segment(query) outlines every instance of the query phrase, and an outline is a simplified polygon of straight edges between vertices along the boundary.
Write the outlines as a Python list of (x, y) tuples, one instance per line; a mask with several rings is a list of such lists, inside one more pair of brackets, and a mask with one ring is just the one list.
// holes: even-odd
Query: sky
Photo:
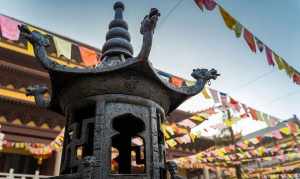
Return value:
[[(300, 115), (300, 86), (295, 85), (285, 73), (267, 65), (265, 53), (259, 53), (255, 54), (251, 52), (243, 38), (237, 38), (225, 25), (218, 9), (201, 12), (192, 0), (184, 0), (174, 9), (180, 0), (124, 0), (126, 8), (123, 15), (128, 23), (134, 49), (136, 55), (141, 47), (142, 37), (139, 33), (140, 23), (145, 15), (149, 12), (150, 8), (155, 7), (161, 11), (161, 16), (156, 29), (150, 59), (155, 67), (170, 73), (192, 80), (190, 76), (193, 68), (216, 68), (222, 76), (212, 83), (210, 87), (226, 93), (241, 102), (256, 109), (278, 117), (283, 120), (290, 118), (295, 114)], [(4, 14), (96, 47), (101, 48), (104, 43), (109, 21), (113, 20), (113, 11), (112, 6), (115, 1), (109, 0), (53, 0), (49, 1), (43, 0), (1, 0), (0, 13)], [(300, 53), (299, 49), (300, 39), (300, 0), (241, 0), (237, 1), (229, 0), (219, 0), (218, 3), (224, 7), (233, 16), (296, 69), (300, 72)], [(206, 101), (198, 95), (190, 99), (178, 108), (193, 112), (209, 107), (212, 103)]]

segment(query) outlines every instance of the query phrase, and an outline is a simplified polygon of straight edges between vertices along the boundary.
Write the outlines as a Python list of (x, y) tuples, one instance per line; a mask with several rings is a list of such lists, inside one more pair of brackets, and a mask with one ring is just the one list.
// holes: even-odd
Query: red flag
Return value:
[(230, 96), (230, 106), (235, 110), (239, 112), (240, 112), (241, 106), (240, 108), (239, 102), (238, 102), (232, 98)]
[(300, 74), (296, 72), (293, 74), (293, 81), (298, 85), (300, 85)]
[(250, 107), (249, 106), (249, 111), (251, 115), (254, 120), (257, 120), (257, 117), (256, 110)]
[(204, 0), (204, 4), (206, 8), (206, 9), (211, 11), (212, 10), (216, 7), (217, 3), (216, 4), (215, 0)]
[(194, 0), (198, 7), (203, 11), (204, 0)]
[(256, 46), (253, 34), (245, 28), (244, 29), (244, 38), (252, 52), (256, 52)]
[(271, 49), (269, 47), (265, 46), (266, 55), (269, 66), (270, 65), (274, 66), (275, 65), (273, 59), (273, 53)]

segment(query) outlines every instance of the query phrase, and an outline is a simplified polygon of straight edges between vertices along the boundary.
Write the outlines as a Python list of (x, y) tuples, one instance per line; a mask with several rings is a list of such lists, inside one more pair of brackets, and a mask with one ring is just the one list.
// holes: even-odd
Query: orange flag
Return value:
[(170, 79), (170, 84), (171, 82), (174, 86), (178, 87), (181, 87), (183, 84), (184, 80), (178, 77), (174, 76), (173, 75)]
[(79, 47), (79, 48), (81, 56), (82, 59), (85, 64), (85, 65), (89, 66), (96, 65), (98, 62), (97, 54), (96, 51), (80, 46)]

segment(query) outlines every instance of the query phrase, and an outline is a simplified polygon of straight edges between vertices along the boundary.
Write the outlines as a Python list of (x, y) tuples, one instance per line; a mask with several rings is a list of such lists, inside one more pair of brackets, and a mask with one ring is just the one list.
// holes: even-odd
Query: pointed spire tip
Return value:
[(121, 8), (123, 11), (125, 8), (124, 4), (120, 1), (117, 1), (114, 5), (114, 10), (119, 9), (117, 8)]

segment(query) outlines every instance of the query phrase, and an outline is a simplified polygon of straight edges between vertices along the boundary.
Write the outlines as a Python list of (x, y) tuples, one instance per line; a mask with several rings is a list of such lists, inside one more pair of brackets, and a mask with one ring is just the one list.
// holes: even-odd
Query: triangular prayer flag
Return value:
[(269, 115), (265, 113), (260, 113), (262, 114), (263, 122), (264, 120), (267, 124), (267, 121), (269, 121)]
[(36, 31), (42, 34), (43, 35), (48, 35), (48, 33), (42, 30), (32, 26), (28, 25), (28, 28), (31, 32)]
[(300, 74), (296, 72), (293, 74), (293, 81), (298, 85), (300, 85)]
[(290, 127), (283, 127), (285, 128), (281, 128), (280, 131), (281, 132), (286, 135), (289, 135), (291, 132), (289, 128)]
[(244, 38), (252, 52), (256, 52), (256, 45), (255, 43), (253, 34), (245, 28), (244, 29)]
[(189, 132), (189, 135), (191, 139), (192, 142), (194, 142), (197, 137), (197, 135), (196, 135), (191, 132), (190, 134)]
[(201, 93), (205, 99), (211, 99), (211, 97), (208, 92), (207, 88), (204, 88)]
[(207, 10), (211, 11), (212, 10), (216, 7), (217, 3), (216, 4), (215, 0), (204, 0), (204, 4)]
[(284, 65), (282, 61), (281, 57), (280, 57), (275, 53), (273, 51), (274, 58), (278, 68), (280, 70), (284, 69)]
[(165, 137), (166, 139), (167, 137), (167, 139), (171, 137), (168, 132), (167, 133), (166, 127), (163, 123), (161, 126), (161, 128), (163, 133)]
[(299, 128), (297, 124), (292, 122), (288, 122), (288, 126), (291, 132), (291, 133), (296, 134), (297, 134)]
[(172, 125), (171, 125), (176, 134), (186, 134), (188, 131), (188, 129), (181, 127), (179, 127), (176, 123), (172, 123)]
[(257, 150), (258, 155), (261, 156), (264, 154), (265, 148), (263, 147), (259, 147)]
[(256, 116), (257, 120), (262, 121), (263, 121), (262, 113), (260, 111), (256, 111)]
[(201, 122), (205, 120), (206, 120), (206, 118), (199, 114), (197, 114), (189, 118), (194, 120), (200, 122)]
[(239, 104), (239, 102), (238, 102), (232, 98), (230, 96), (230, 106), (236, 111), (240, 112), (241, 108)]
[(294, 71), (292, 67), (284, 60), (282, 58), (282, 62), (287, 75), (288, 75), (291, 79)]
[(191, 139), (189, 135), (187, 134), (183, 136), (182, 135), (181, 140), (183, 140), (185, 144), (186, 144), (191, 142)]
[(243, 27), (238, 21), (233, 28), (233, 29), (235, 33), (235, 35), (238, 39), (240, 37), (242, 33)]
[(177, 143), (182, 144), (184, 143), (180, 137), (176, 137), (175, 140)]
[(279, 130), (274, 130), (273, 132), (272, 130), (272, 135), (275, 139), (279, 139), (279, 140), (283, 138)]
[(218, 96), (218, 92), (216, 90), (209, 88), (211, 94), (215, 103), (219, 103), (220, 101)]
[(209, 115), (217, 114), (217, 113), (213, 107), (209, 107), (211, 108), (208, 108), (205, 112)]
[(166, 126), (166, 131), (173, 136), (174, 135), (175, 135), (173, 128), (170, 126)]
[(198, 7), (203, 11), (204, 0), (194, 0)]
[(186, 127), (192, 128), (196, 126), (196, 124), (189, 119), (186, 119), (177, 123), (180, 125)]
[(248, 113), (245, 113), (240, 115), (241, 118), (245, 118), (249, 117)]
[(219, 10), (221, 15), (222, 15), (224, 22), (229, 29), (233, 30), (233, 29), (237, 22), (236, 21), (227, 11), (220, 6), (219, 5)]
[(178, 77), (174, 76), (173, 75), (170, 79), (170, 83), (177, 87), (181, 87), (183, 84), (184, 80)]
[(256, 37), (255, 36), (256, 43), (258, 48), (260, 52), (262, 52), (264, 48), (264, 46), (263, 42)]
[(250, 107), (248, 108), (251, 115), (254, 120), (257, 120), (257, 117), (256, 110)]
[(272, 116), (269, 116), (268, 124), (271, 128), (272, 127), (276, 126), (279, 121), (279, 119)]
[(53, 36), (53, 38), (56, 48), (58, 57), (62, 55), (66, 58), (69, 59), (71, 58), (71, 44), (70, 42), (55, 36)]
[(275, 65), (273, 59), (273, 52), (269, 47), (265, 46), (266, 56), (268, 64), (274, 66)]
[(223, 105), (223, 106), (227, 106), (228, 105), (227, 94), (222, 92), (220, 92), (220, 95), (221, 101)]
[(166, 143), (172, 148), (176, 146), (177, 144), (177, 142), (173, 139), (169, 139), (171, 140), (167, 140)]
[(3, 37), (9, 40), (16, 41), (18, 40), (20, 35), (20, 30), (19, 32), (18, 26), (22, 24), (21, 23), (14, 20), (8, 17), (0, 15), (0, 26), (2, 37)]
[(90, 66), (95, 65), (98, 63), (98, 59), (96, 51), (80, 46), (79, 47), (80, 52), (81, 56), (81, 57), (86, 66)]
[(254, 143), (254, 145), (259, 143), (259, 140), (257, 138), (253, 138), (249, 140), (253, 145)]
[[(48, 35), (46, 32), (34, 27), (29, 25), (28, 27), (29, 31), (34, 32), (32, 31), (36, 31), (42, 34), (43, 35)], [(27, 44), (27, 51), (30, 53), (28, 54), (34, 55), (34, 50), (32, 45), (29, 41)]]
[(224, 119), (224, 123), (227, 127), (231, 127), (233, 124), (234, 123), (232, 119), (226, 119), (225, 121)]
[(245, 113), (247, 114), (248, 112), (248, 108), (245, 104), (241, 103), (242, 108), (243, 108)]

